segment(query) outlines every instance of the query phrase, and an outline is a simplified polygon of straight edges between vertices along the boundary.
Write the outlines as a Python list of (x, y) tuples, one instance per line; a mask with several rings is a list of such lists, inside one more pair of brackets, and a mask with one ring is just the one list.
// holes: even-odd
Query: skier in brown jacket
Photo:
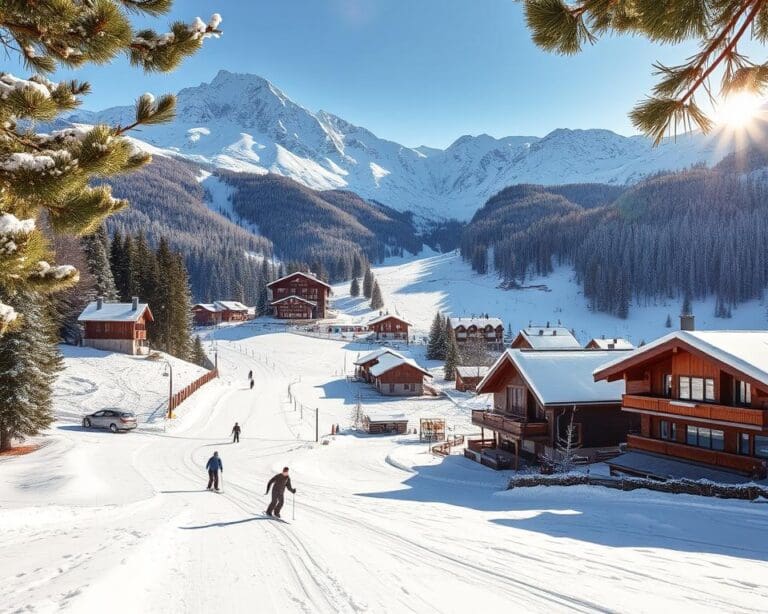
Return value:
[(289, 475), (289, 467), (284, 467), (282, 471), (269, 480), (265, 494), (269, 493), (270, 488), (272, 488), (272, 499), (266, 511), (266, 515), (280, 518), (280, 512), (284, 503), (284, 492), (286, 488), (295, 495), (296, 489), (292, 487), (291, 481)]

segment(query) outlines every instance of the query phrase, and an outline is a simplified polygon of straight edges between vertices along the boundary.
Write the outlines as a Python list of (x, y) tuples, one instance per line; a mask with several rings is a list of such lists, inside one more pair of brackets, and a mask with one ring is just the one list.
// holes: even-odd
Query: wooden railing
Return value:
[(507, 416), (482, 410), (472, 410), (472, 423), (476, 425), (488, 428), (495, 431), (499, 431), (510, 434), (517, 437), (527, 437), (546, 436), (548, 432), (548, 425), (546, 421), (529, 421), (523, 418)]
[(450, 454), (451, 448), (456, 446), (460, 446), (464, 444), (464, 435), (456, 435), (443, 442), (432, 447), (432, 453), (439, 456), (447, 456)]
[(625, 394), (621, 405), (628, 409), (635, 409), (647, 412), (659, 413), (704, 420), (714, 420), (739, 424), (757, 426), (764, 428), (768, 426), (768, 410), (763, 409), (743, 408), (690, 401)]
[(201, 387), (217, 377), (218, 377), (218, 373), (217, 369), (213, 369), (185, 387), (177, 392), (170, 398), (168, 410), (169, 412), (176, 408)]
[(753, 457), (745, 456), (667, 441), (648, 438), (635, 435), (627, 435), (627, 445), (629, 449), (649, 452), (702, 463), (750, 474), (757, 473), (764, 473), (764, 461)]

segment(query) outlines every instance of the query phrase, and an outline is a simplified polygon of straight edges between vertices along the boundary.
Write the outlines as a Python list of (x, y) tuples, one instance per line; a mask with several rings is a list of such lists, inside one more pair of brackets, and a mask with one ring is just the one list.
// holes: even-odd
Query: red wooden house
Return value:
[(493, 393), (493, 407), (491, 411), (476, 410), (472, 412), (472, 423), (481, 428), (481, 440), (470, 440), (467, 456), (495, 468), (516, 467), (521, 455), (533, 459), (556, 456), (557, 443), (565, 435), (572, 414), (578, 443), (584, 456), (596, 456), (601, 449), (614, 448), (624, 441), (634, 418), (621, 412), (621, 397), (624, 390), (623, 381), (610, 384), (592, 381), (591, 372), (616, 354), (597, 350), (536, 351), (511, 349), (503, 353), (477, 387), (477, 394)]
[(424, 377), (432, 378), (431, 374), (412, 360), (396, 354), (388, 352), (380, 356), (375, 364), (368, 369), (371, 383), (384, 396), (421, 396), (424, 392)]
[(147, 350), (146, 339), (146, 323), (154, 321), (151, 311), (146, 303), (140, 303), (138, 298), (134, 297), (131, 303), (106, 303), (100, 298), (88, 304), (79, 317), (78, 322), (82, 323), (84, 329), (83, 344), (97, 349), (134, 355), (143, 353)]
[(362, 379), (369, 383), (373, 383), (373, 377), (370, 372), (371, 367), (378, 363), (380, 358), (386, 354), (390, 354), (400, 358), (404, 358), (402, 354), (390, 348), (380, 348), (364, 355), (358, 358), (354, 363), (356, 370), (355, 374), (357, 378)]
[(455, 371), (455, 389), (464, 392), (474, 392), (479, 384), (489, 371), (489, 367), (485, 366), (458, 366)]
[(409, 337), (409, 327), (412, 325), (407, 321), (397, 316), (389, 314), (383, 314), (368, 323), (368, 329), (374, 332), (376, 339), (395, 340), (403, 340), (408, 341)]
[(270, 283), (267, 287), (271, 297), (270, 302), (275, 317), (283, 319), (321, 319), (327, 316), (331, 286), (310, 273), (296, 272), (283, 277)]
[(237, 301), (215, 301), (214, 305), (218, 312), (219, 316), (221, 322), (234, 322), (247, 320), (249, 316), (249, 311), (247, 306)]
[(213, 302), (208, 304), (195, 304), (191, 309), (193, 316), (193, 322), (195, 326), (212, 326), (221, 322), (221, 315)]
[(548, 323), (544, 326), (531, 326), (521, 330), (511, 344), (512, 349), (554, 350), (577, 349), (582, 347), (571, 331), (566, 328), (561, 326), (553, 327)]
[[(640, 433), (628, 436), (628, 449), (637, 452), (631, 467), (625, 467), (626, 472), (642, 475), (652, 475), (642, 467), (643, 452), (733, 471), (764, 477), (768, 460), (768, 331), (676, 331), (600, 367), (594, 374), (595, 380), (627, 382), (622, 402), (623, 412), (640, 418)], [(621, 456), (615, 461), (621, 470)]]
[(453, 329), (455, 338), (459, 346), (473, 339), (477, 339), (483, 342), (490, 349), (503, 350), (504, 324), (499, 318), (484, 317), (476, 318), (457, 318), (451, 317), (450, 322)]

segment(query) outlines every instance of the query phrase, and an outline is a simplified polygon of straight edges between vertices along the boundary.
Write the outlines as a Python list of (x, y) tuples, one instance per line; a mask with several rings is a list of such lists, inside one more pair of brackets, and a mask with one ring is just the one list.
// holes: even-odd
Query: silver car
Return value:
[(100, 410), (83, 418), (83, 427), (88, 428), (107, 428), (114, 433), (130, 430), (137, 428), (137, 418), (132, 412), (128, 412), (116, 410)]

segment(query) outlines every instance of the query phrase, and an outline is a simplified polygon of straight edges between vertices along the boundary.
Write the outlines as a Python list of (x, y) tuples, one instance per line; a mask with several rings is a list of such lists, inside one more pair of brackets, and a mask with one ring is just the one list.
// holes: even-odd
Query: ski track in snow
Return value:
[[(29, 456), (0, 460), (0, 546), (0, 580), (5, 588), (0, 612), (93, 612), (108, 604), (111, 612), (451, 612), (482, 611), (583, 612), (684, 610), (756, 612), (765, 609), (768, 548), (759, 538), (768, 528), (768, 511), (759, 505), (637, 491), (625, 493), (585, 487), (521, 489), (497, 493), (506, 477), (455, 455), (443, 460), (432, 457), (413, 437), (328, 436), (331, 424), (347, 425), (358, 391), (365, 406), (408, 412), (412, 417), (445, 415), (458, 432), (470, 433), (468, 396), (457, 394), (454, 400), (380, 398), (361, 385), (345, 381), (343, 371), (366, 346), (346, 341), (324, 340), (282, 332), (258, 323), (221, 328), (214, 335), (222, 379), (203, 388), (180, 408), (178, 421), (167, 428), (117, 435), (73, 429), (54, 429), (45, 448)], [(68, 357), (64, 392), (57, 397), (57, 412), (76, 421), (85, 398), (115, 402), (115, 393), (97, 370), (80, 376), (88, 358)], [(286, 463), (298, 490), (295, 500), (288, 493), (283, 514), (289, 525), (263, 518), (265, 482)], [(121, 403), (155, 403), (150, 381), (116, 364), (113, 379), (122, 391)], [(222, 494), (205, 493), (205, 461), (217, 449), (224, 463)], [(320, 407), (320, 432), (330, 443), (316, 446), (311, 411), (302, 418), (287, 398), (287, 388), (301, 374), (293, 390), (307, 408)], [(230, 444), (229, 431), (236, 420), (244, 428), (240, 444)], [(248, 390), (246, 373), (253, 369), (256, 389)], [(406, 349), (421, 361), (422, 347)]]

